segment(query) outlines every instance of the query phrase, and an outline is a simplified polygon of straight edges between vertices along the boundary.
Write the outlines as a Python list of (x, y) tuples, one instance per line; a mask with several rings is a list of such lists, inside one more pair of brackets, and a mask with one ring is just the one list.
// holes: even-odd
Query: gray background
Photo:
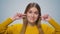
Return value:
[[(58, 24), (60, 24), (60, 14), (59, 16), (60, 12), (60, 0), (0, 0), (0, 23), (1, 23), (8, 18), (12, 16), (17, 12), (24, 13), (26, 7), (28, 3), (33, 2), (35, 2), (39, 4), (41, 8), (41, 11), (42, 15), (46, 14), (46, 13), (50, 15), (55, 21), (57, 21)], [(23, 22), (22, 19), (21, 20), (17, 20), (10, 24), (22, 23)], [(47, 21), (42, 21), (45, 23)]]

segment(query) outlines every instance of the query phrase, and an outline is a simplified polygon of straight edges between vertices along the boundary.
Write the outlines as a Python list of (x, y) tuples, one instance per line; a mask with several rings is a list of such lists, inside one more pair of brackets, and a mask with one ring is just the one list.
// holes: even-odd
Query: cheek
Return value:
[(27, 18), (28, 20), (31, 16), (31, 14), (27, 13)]
[(38, 15), (34, 15), (36, 21), (38, 19)]
[(28, 13), (27, 12), (27, 17), (30, 17), (32, 15)]

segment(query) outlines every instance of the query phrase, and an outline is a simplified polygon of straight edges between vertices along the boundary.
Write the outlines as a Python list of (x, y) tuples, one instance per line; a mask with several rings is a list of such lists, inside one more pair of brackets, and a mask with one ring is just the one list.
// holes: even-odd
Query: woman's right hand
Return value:
[(25, 14), (17, 13), (12, 17), (11, 18), (13, 21), (16, 20), (23, 18), (27, 15)]

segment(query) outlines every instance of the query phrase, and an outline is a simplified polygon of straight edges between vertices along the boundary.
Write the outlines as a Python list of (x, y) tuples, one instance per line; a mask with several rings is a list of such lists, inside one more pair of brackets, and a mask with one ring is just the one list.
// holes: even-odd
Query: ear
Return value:
[(23, 14), (23, 19), (25, 19), (27, 15), (25, 14)]
[(39, 16), (40, 20), (42, 20), (42, 18), (43, 17)]
[(27, 17), (24, 17), (23, 20), (23, 25), (25, 25), (25, 27), (28, 23)]

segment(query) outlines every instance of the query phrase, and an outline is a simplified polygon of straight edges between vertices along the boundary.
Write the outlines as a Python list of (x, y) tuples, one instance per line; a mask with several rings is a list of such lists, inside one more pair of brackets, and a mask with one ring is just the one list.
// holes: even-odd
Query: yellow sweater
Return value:
[[(3, 22), (2, 23), (1, 25), (0, 23), (0, 34), (20, 34), (20, 32), (22, 28), (22, 24), (15, 24), (12, 26), (8, 26), (9, 24), (13, 22), (13, 20), (9, 18)], [(44, 34), (60, 34), (60, 25), (56, 23), (52, 18), (49, 22), (54, 28), (53, 28), (50, 26), (46, 24), (41, 24)], [(27, 26), (27, 28), (25, 34), (38, 34), (39, 32), (36, 26), (35, 24), (35, 26), (31, 27), (33, 26)]]

